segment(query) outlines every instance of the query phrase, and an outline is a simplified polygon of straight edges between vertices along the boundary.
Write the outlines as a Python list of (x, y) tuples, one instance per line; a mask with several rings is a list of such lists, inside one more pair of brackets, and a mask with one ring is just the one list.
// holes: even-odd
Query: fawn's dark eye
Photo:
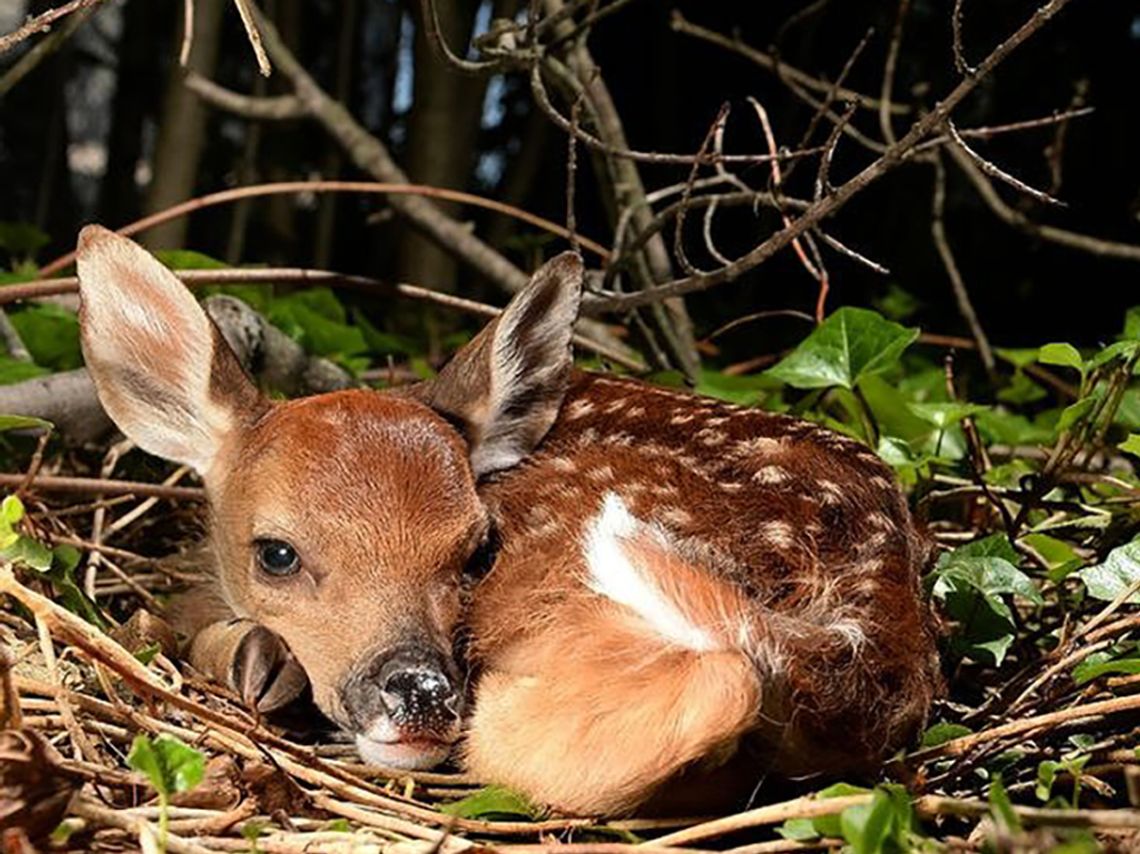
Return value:
[(287, 542), (279, 540), (268, 539), (255, 541), (255, 550), (258, 564), (261, 569), (271, 576), (282, 577), (294, 574), (300, 569), (300, 559), (294, 548)]
[(470, 579), (478, 580), (484, 577), (492, 568), (499, 551), (500, 541), (496, 527), (491, 527), (486, 536), (467, 561), (464, 570), (464, 576)]

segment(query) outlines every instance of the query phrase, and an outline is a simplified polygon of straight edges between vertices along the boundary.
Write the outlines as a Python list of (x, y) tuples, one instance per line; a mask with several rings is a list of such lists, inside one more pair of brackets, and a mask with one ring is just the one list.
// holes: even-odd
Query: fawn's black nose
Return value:
[(441, 724), (448, 724), (457, 717), (457, 698), (451, 681), (442, 670), (422, 663), (396, 661), (389, 661), (381, 673), (381, 698), (393, 722), (400, 726), (406, 726), (412, 729), (431, 729)]
[(382, 711), (398, 729), (412, 732), (437, 732), (450, 728), (459, 716), (460, 698), (446, 662), (434, 651), (416, 647), (404, 647), (392, 650), (374, 659), (350, 678), (343, 695), (349, 711), (361, 726), (366, 726)]

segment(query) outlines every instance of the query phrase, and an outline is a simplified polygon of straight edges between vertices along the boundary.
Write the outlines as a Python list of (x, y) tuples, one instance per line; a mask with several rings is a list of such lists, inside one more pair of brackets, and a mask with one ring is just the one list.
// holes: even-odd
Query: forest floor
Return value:
[[(936, 521), (931, 526), (944, 551), (932, 591), (955, 630), (948, 638), (949, 698), (939, 703), (922, 745), (890, 762), (879, 785), (869, 789), (843, 782), (808, 794), (781, 797), (781, 783), (765, 782), (753, 807), (731, 816), (608, 820), (550, 815), (508, 791), (486, 787), (458, 773), (412, 773), (362, 766), (349, 744), (299, 735), (295, 723), (255, 719), (232, 694), (178, 664), (170, 630), (159, 616), (168, 594), (196, 580), (195, 570), (176, 547), (194, 533), (201, 506), (196, 490), (173, 483), (184, 471), (148, 489), (121, 482), (89, 481), (80, 493), (57, 492), (67, 460), (4, 502), (2, 526), (8, 547), (0, 581), (10, 605), (0, 612), (0, 644), (7, 652), (0, 757), (0, 822), (5, 850), (344, 852), (388, 851), (461, 852), (469, 850), (595, 852), (731, 850), (736, 854), (801, 850), (1140, 851), (1140, 661), (1135, 654), (1140, 612), (1135, 606), (1137, 554), (1128, 543), (1093, 568), (1124, 586), (1096, 591), (1094, 574), (1079, 577), (1094, 595), (1073, 597), (1075, 556), (1097, 554), (1080, 522), (1093, 511), (1080, 503), (1054, 509), (1052, 534), (1020, 540), (1017, 554), (1006, 538)], [(1038, 562), (1035, 584), (1017, 568)], [(81, 591), (90, 567), (94, 600)]]

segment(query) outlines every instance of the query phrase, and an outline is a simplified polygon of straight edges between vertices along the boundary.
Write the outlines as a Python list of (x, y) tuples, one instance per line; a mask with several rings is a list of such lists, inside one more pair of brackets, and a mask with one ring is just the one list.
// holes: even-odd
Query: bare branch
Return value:
[(991, 345), (979, 320), (947, 238), (944, 223), (945, 185), (945, 168), (940, 156), (934, 160), (935, 177), (932, 201), (932, 218), (931, 227), (933, 239), (950, 281), (960, 313), (965, 321), (977, 346), (978, 353), (987, 372), (992, 375), (996, 366), (995, 359)]
[(1026, 215), (1011, 207), (1001, 198), (993, 184), (972, 158), (956, 145), (949, 145), (946, 149), (959, 168), (964, 172), (992, 213), (1009, 225), (1037, 238), (1099, 256), (1121, 258), (1133, 261), (1140, 261), (1140, 245), (1120, 243), (1032, 221)]
[(978, 167), (989, 176), (996, 178), (1039, 201), (1049, 204), (1060, 206), (1064, 206), (1063, 202), (1026, 184), (1013, 176), (1005, 172), (972, 149), (968, 145), (958, 132), (952, 121), (947, 119), (946, 126), (954, 144), (973, 160)]
[(477, 75), (492, 73), (504, 64), (497, 61), (472, 62), (456, 55), (448, 45), (442, 30), (434, 0), (421, 0), (421, 19), (427, 41), (438, 56), (444, 60), (452, 69), (466, 74)]
[(272, 67), (266, 54), (261, 35), (254, 17), (252, 0), (233, 0), (236, 6), (244, 28), (257, 62), (260, 73), (267, 78), (272, 73)]
[(29, 48), (0, 78), (0, 97), (2, 97), (61, 46), (87, 21), (96, 10), (94, 5), (71, 14), (61, 27)]
[(263, 97), (242, 95), (217, 84), (194, 71), (189, 71), (183, 81), (188, 88), (210, 105), (250, 120), (266, 120), (275, 121), (297, 119), (307, 117), (308, 113), (296, 95), (286, 95)]
[[(160, 223), (204, 209), (245, 199), (281, 194), (341, 192), (399, 196), (412, 195), (458, 202), (488, 209), (514, 218), (564, 238), (569, 239), (569, 232), (561, 225), (508, 204), (461, 191), (416, 184), (354, 181), (293, 181), (258, 184), (221, 191), (184, 202), (135, 221), (117, 230), (123, 236), (132, 236)], [(75, 262), (75, 253), (70, 251), (40, 268), (40, 277), (50, 276)], [(580, 246), (606, 260), (609, 254), (606, 249), (594, 241), (578, 236)]]
[(59, 19), (94, 6), (103, 0), (72, 0), (62, 6), (48, 10), (41, 14), (28, 20), (20, 27), (14, 31), (0, 38), (0, 55), (34, 34), (50, 30), (52, 24)]
[(916, 121), (904, 136), (888, 148), (884, 154), (829, 195), (814, 203), (797, 219), (736, 261), (706, 276), (691, 276), (662, 285), (649, 292), (622, 294), (610, 294), (592, 299), (584, 306), (587, 312), (594, 313), (627, 309), (656, 299), (703, 290), (733, 280), (774, 255), (797, 237), (837, 211), (853, 197), (913, 155), (914, 147), (944, 122), (963, 99), (972, 92), (985, 77), (1015, 50), (1069, 4), (1070, 0), (1050, 0), (1038, 8), (1028, 20), (989, 54), (978, 66), (978, 73), (962, 80), (928, 113)]
[(905, 26), (905, 20), (909, 10), (911, 0), (900, 0), (888, 48), (881, 87), (879, 110), (879, 124), (885, 140), (888, 144), (896, 143), (896, 138), (892, 125), (890, 108), (895, 80), (896, 68)]
[(962, 34), (962, 19), (964, 0), (955, 0), (951, 16), (952, 34), (952, 40), (955, 65), (960, 74), (965, 75), (972, 74), (975, 70), (967, 61), (964, 54)]
[[(699, 39), (731, 51), (772, 72), (777, 72), (803, 87), (824, 95), (835, 89), (834, 97), (840, 100), (857, 103), (863, 109), (880, 110), (880, 101), (874, 98), (812, 76), (734, 38), (728, 37), (690, 22), (678, 11), (674, 11), (670, 21), (673, 30)], [(891, 113), (903, 115), (911, 112), (908, 107), (901, 105), (889, 105)]]

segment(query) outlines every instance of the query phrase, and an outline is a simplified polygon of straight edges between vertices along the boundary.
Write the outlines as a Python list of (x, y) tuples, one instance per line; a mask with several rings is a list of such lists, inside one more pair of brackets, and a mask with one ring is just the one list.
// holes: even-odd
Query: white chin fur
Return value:
[(420, 770), (429, 769), (443, 762), (449, 755), (450, 745), (429, 745), (395, 742), (386, 743), (373, 740), (366, 735), (361, 734), (356, 736), (357, 751), (365, 763), (404, 770)]

